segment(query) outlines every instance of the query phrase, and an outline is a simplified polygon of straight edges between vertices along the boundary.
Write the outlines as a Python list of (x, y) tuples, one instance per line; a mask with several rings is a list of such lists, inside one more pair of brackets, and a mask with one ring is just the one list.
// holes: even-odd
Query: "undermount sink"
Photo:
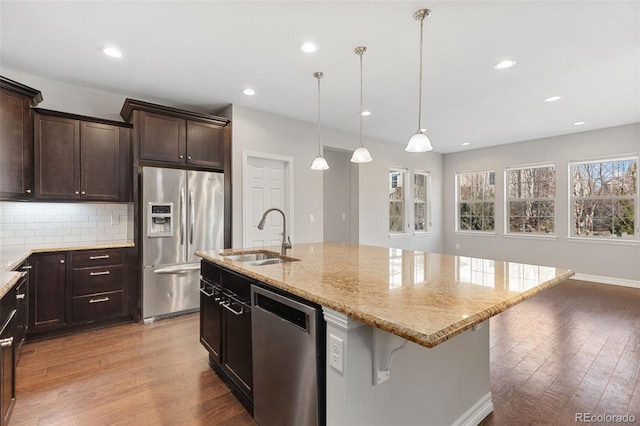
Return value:
[(222, 255), (223, 258), (234, 261), (247, 264), (248, 265), (258, 266), (276, 264), (287, 263), (299, 260), (293, 258), (285, 257), (274, 252), (259, 250), (261, 251), (239, 252)]

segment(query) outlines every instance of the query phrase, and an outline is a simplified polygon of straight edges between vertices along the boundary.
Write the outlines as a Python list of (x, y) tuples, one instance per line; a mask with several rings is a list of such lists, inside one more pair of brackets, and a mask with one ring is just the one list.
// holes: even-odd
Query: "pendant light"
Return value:
[(360, 121), (360, 142), (358, 147), (353, 153), (351, 160), (351, 162), (358, 163), (364, 163), (371, 162), (372, 158), (369, 152), (363, 143), (363, 86), (362, 55), (366, 52), (367, 48), (364, 46), (358, 46), (354, 51), (360, 58), (360, 115), (359, 113)]
[(423, 61), (422, 57), (423, 51), (423, 26), (424, 18), (428, 16), (431, 13), (429, 9), (421, 9), (415, 12), (414, 17), (416, 20), (420, 21), (420, 53), (419, 76), (419, 100), (418, 123), (418, 128), (416, 134), (411, 137), (405, 150), (408, 152), (425, 152), (433, 150), (433, 147), (429, 139), (423, 132), (421, 124), (422, 100), (422, 75)]
[(313, 170), (318, 170), (320, 171), (329, 169), (327, 162), (322, 155), (321, 131), (320, 118), (320, 81), (323, 77), (323, 72), (316, 72), (312, 75), (317, 79), (318, 89), (318, 155), (313, 161), (311, 168)]

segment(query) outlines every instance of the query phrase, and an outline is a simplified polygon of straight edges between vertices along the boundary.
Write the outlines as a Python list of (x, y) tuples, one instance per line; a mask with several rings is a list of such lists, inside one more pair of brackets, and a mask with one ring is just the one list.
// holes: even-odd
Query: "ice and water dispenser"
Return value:
[(147, 237), (169, 237), (173, 236), (173, 226), (174, 222), (173, 217), (173, 203), (149, 203), (147, 211), (148, 217), (148, 230)]

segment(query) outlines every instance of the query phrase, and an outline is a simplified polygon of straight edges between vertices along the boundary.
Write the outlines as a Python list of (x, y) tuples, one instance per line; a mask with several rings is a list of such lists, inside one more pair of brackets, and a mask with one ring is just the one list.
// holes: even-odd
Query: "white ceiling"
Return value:
[[(404, 145), (417, 128), (419, 27), (412, 14), (423, 7), (433, 10), (425, 22), (423, 121), (436, 152), (445, 153), (612, 126), (640, 122), (640, 1), (316, 1), (253, 2), (239, 1), (116, 2), (4, 1), (0, 2), (0, 66), (5, 69), (176, 106), (190, 106), (208, 111), (232, 103), (312, 122), (316, 121), (317, 107), (315, 71), (322, 71), (322, 124), (352, 133), (358, 133), (359, 91), (359, 60), (353, 49), (364, 44), (368, 49), (364, 56), (364, 106), (373, 113), (364, 119), (364, 134)], [(107, 44), (118, 46), (126, 55), (118, 60), (106, 57), (99, 49)], [(297, 47), (304, 40), (316, 41), (318, 52), (304, 55)], [(516, 59), (516, 67), (496, 72), (492, 66), (504, 58)], [(246, 86), (258, 92), (252, 98), (241, 93)], [(554, 104), (542, 100), (554, 94), (563, 98)], [(573, 126), (576, 121), (587, 122), (582, 126)]]

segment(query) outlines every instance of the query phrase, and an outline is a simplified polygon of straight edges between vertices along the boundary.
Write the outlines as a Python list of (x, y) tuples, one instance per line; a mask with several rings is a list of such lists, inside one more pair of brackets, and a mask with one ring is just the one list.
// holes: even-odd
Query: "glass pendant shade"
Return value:
[(429, 139), (425, 134), (421, 133), (417, 133), (411, 137), (404, 151), (415, 153), (422, 152), (427, 152), (433, 150), (433, 147)]
[(314, 159), (311, 166), (311, 170), (316, 170), (320, 171), (324, 170), (328, 170), (329, 168), (327, 161), (320, 155)]
[(367, 148), (363, 146), (359, 146), (353, 153), (351, 160), (351, 162), (358, 163), (364, 163), (371, 162), (372, 158)]

